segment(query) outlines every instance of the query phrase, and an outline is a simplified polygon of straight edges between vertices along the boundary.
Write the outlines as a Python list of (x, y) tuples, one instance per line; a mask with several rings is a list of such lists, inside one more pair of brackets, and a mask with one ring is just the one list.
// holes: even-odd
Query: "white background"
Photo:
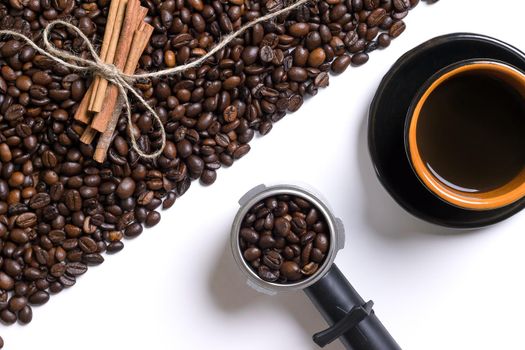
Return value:
[[(328, 199), (336, 214), (343, 219), (347, 230), (347, 247), (337, 256), (336, 263), (363, 297), (374, 300), (376, 313), (404, 349), (525, 349), (525, 224), (525, 214), (521, 213), (493, 227), (467, 232), (443, 229), (415, 219), (401, 209), (388, 195), (375, 178), (366, 147), (366, 120), (368, 106), (381, 79), (394, 61), (409, 49), (437, 35), (460, 31), (477, 32), (494, 36), (525, 50), (522, 25), (525, 8), (522, 1), (444, 0), (432, 6), (421, 3), (407, 18), (407, 31), (386, 50), (372, 53), (369, 63), (330, 80), (330, 86), (276, 125), (269, 136), (252, 141), (252, 151), (230, 169), (220, 170), (217, 182), (208, 189), (196, 184), (163, 216), (159, 225), (126, 244), (123, 252), (106, 258), (105, 263), (88, 271), (73, 288), (53, 297), (45, 306), (34, 308), (33, 322), (27, 326), (0, 326), (0, 332), (9, 350), (37, 349), (209, 349), (316, 349), (310, 338), (313, 333), (325, 328), (326, 324), (301, 292), (271, 297), (259, 294), (247, 287), (232, 259), (228, 246), (229, 228), (237, 209), (237, 200), (254, 185), (265, 182), (302, 181), (314, 186)], [(327, 349), (343, 349), (337, 341)]]

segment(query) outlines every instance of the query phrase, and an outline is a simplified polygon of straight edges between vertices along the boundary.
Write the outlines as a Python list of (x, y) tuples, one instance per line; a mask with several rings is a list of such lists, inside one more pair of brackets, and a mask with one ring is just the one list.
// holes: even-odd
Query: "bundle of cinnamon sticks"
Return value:
[[(133, 74), (140, 58), (153, 32), (153, 27), (143, 21), (147, 13), (147, 9), (141, 6), (139, 0), (111, 0), (106, 26), (101, 49), (99, 57), (106, 63), (114, 65), (125, 74)], [(105, 79), (97, 75), (92, 81), (73, 118), (87, 125), (81, 137), (82, 142), (88, 144), (92, 143), (98, 132), (100, 134), (93, 158), (98, 162), (102, 163), (106, 159), (107, 151), (111, 144), (120, 113), (114, 113), (116, 108), (122, 108), (117, 102), (119, 95), (118, 87), (110, 83)]]

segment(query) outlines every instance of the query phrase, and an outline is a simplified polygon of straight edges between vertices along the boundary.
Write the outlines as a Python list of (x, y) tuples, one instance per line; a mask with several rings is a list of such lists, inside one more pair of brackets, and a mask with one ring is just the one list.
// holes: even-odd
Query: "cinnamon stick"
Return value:
[[(139, 0), (129, 0), (121, 32), (121, 39), (118, 44), (114, 61), (115, 66), (121, 70), (123, 70), (127, 56), (133, 40), (133, 33), (138, 25), (145, 17), (147, 13), (147, 9), (140, 6)], [(82, 143), (91, 144), (97, 133), (97, 129), (93, 127), (94, 123), (96, 125), (100, 124), (100, 113), (97, 113), (93, 119), (92, 124), (86, 128), (80, 139)], [(112, 99), (109, 92), (114, 89), (117, 89), (117, 96), (118, 94), (118, 90), (115, 86), (111, 85), (108, 94), (108, 98)]]
[[(114, 28), (114, 24), (118, 11), (119, 6), (121, 0), (112, 0), (110, 6), (106, 25), (101, 49), (99, 56), (103, 60), (107, 59), (106, 58), (112, 34)], [(96, 84), (99, 78), (97, 75), (93, 80), (92, 83), (86, 92), (75, 114), (74, 118), (84, 123), (88, 123), (90, 118), (88, 113), (88, 109), (93, 91)]]
[[(136, 54), (141, 55), (142, 51), (136, 53), (137, 47), (133, 48), (133, 44), (137, 45), (135, 37), (136, 30), (142, 22), (147, 12), (147, 9), (139, 6), (138, 0), (129, 0), (136, 3), (137, 7), (132, 11), (126, 14), (125, 24), (122, 31), (121, 40), (118, 47), (115, 59), (115, 66), (120, 70), (126, 72), (125, 68), (130, 55)], [(105, 97), (104, 105), (99, 113), (92, 119), (91, 127), (100, 132), (104, 132), (106, 129), (112, 114), (118, 93), (118, 89), (115, 85), (110, 85)], [(129, 74), (133, 73), (137, 63), (136, 62), (132, 70)]]
[(97, 131), (90, 126), (88, 125), (85, 129), (80, 138), (80, 141), (85, 144), (91, 144), (97, 133)]
[[(115, 59), (115, 66), (123, 71), (134, 37), (134, 32), (146, 16), (147, 12), (146, 8), (140, 6), (139, 0), (129, 0), (127, 11), (122, 30), (122, 35), (127, 40), (122, 40), (117, 47), (117, 53)], [(107, 112), (103, 111), (108, 107), (103, 107), (102, 115), (98, 112), (93, 119), (92, 124), (86, 128), (80, 139), (82, 143), (90, 144), (94, 139), (98, 130), (92, 127), (94, 125), (101, 125), (101, 118), (105, 118), (109, 120), (104, 125), (104, 131), (112, 115), (107, 116)], [(115, 85), (110, 85), (107, 94), (106, 102), (109, 108), (115, 108), (116, 100), (118, 93), (118, 89)]]
[(90, 119), (90, 115), (88, 114), (88, 110), (89, 100), (93, 91), (94, 84), (92, 83), (89, 87), (81, 101), (74, 116), (74, 119), (86, 124), (89, 123)]
[[(125, 66), (124, 73), (128, 74), (132, 74), (135, 70), (142, 53), (146, 47), (153, 32), (153, 27), (148, 24), (142, 24), (143, 29), (135, 32), (130, 53)], [(114, 104), (111, 108), (107, 108), (110, 114), (110, 119), (106, 129), (99, 138), (95, 152), (93, 157), (95, 161), (101, 163), (105, 160), (109, 147), (111, 144), (113, 136), (118, 120), (120, 113), (113, 113), (115, 106)], [(116, 98), (115, 103), (116, 105)]]
[[(127, 6), (128, 0), (120, 0), (118, 9), (117, 14), (111, 35), (110, 43), (108, 49), (106, 57), (104, 61), (105, 63), (112, 64), (116, 53), (117, 44), (121, 35), (121, 31), (123, 24)], [(91, 96), (89, 107), (88, 109), (92, 112), (98, 112), (101, 110), (105, 95), (108, 82), (107, 80), (103, 78), (98, 76), (98, 78), (95, 87)]]

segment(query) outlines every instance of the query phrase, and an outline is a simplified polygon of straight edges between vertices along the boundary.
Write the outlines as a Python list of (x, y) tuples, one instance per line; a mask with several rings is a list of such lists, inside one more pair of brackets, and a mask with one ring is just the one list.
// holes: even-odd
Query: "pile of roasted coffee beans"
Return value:
[(290, 283), (305, 279), (314, 274), (324, 262), (329, 248), (330, 240), (330, 234), (325, 218), (317, 208), (304, 198), (288, 194), (269, 197), (255, 204), (244, 217), (239, 234), (239, 242), (243, 257), (262, 279), (270, 282), (285, 283)]
[[(249, 143), (257, 132), (264, 135), (271, 131), (272, 124), (301, 106), (305, 97), (328, 85), (328, 72), (341, 73), (350, 65), (362, 65), (372, 50), (386, 47), (406, 29), (403, 19), (419, 0), (319, 0), (268, 23), (256, 25), (202, 65), (176, 76), (139, 81), (135, 86), (161, 117), (167, 134), (167, 144), (162, 155), (156, 160), (140, 159), (129, 146), (129, 132), (135, 133), (141, 147), (146, 151), (158, 148), (160, 137), (151, 115), (138, 103), (132, 116), (133, 127), (128, 130), (125, 118), (121, 118), (106, 162), (101, 165), (92, 160), (95, 147), (78, 142), (84, 126), (73, 121), (73, 116), (91, 79), (52, 61), (21, 42), (7, 38), (0, 42), (0, 320), (6, 324), (31, 322), (32, 306), (46, 303), (51, 295), (75, 284), (77, 277), (86, 272), (88, 266), (103, 263), (103, 252), (114, 253), (124, 248), (123, 237), (136, 237), (142, 233), (144, 226), (155, 226), (160, 220), (159, 207), (168, 208), (188, 189), (193, 179), (207, 185), (214, 182), (218, 168), (230, 165), (250, 150)], [(225, 35), (263, 14), (284, 7), (285, 0), (141, 0), (149, 10), (147, 19), (156, 29), (140, 62), (139, 71), (151, 71), (183, 64), (202, 56)], [(0, 2), (0, 28), (20, 31), (40, 43), (42, 30), (51, 20), (66, 19), (71, 21), (95, 43), (102, 41), (110, 0), (5, 0)], [(293, 280), (312, 273), (324, 257), (326, 246), (321, 230), (322, 220), (317, 229), (307, 230), (306, 236), (299, 237), (299, 227), (292, 226), (287, 237), (300, 239), (279, 253), (261, 251), (260, 270), (266, 279)], [(68, 30), (57, 28), (52, 34), (52, 43), (58, 47), (88, 58), (85, 45)], [(288, 225), (282, 219), (274, 219), (282, 237), (264, 235), (284, 244)], [(279, 256), (287, 261), (275, 268)], [(280, 200), (290, 207), (294, 202)]]

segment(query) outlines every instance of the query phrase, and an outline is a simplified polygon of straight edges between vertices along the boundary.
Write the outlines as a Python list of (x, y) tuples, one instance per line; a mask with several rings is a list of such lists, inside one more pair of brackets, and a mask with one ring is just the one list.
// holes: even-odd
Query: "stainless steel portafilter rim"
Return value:
[[(341, 220), (335, 217), (326, 202), (320, 198), (322, 197), (311, 190), (300, 186), (287, 184), (272, 186), (258, 185), (246, 193), (239, 201), (240, 207), (233, 222), (231, 232), (231, 247), (234, 258), (237, 264), (243, 273), (248, 279), (247, 283), (256, 290), (268, 294), (274, 294), (278, 292), (301, 290), (315, 283), (327, 273), (333, 263), (338, 250), (344, 247), (344, 228)], [(298, 196), (312, 203), (320, 212), (326, 220), (329, 232), (330, 239), (330, 243), (328, 252), (324, 262), (316, 272), (308, 278), (294, 283), (283, 284), (265, 281), (259, 277), (255, 271), (251, 268), (243, 257), (239, 242), (239, 237), (242, 221), (250, 208), (260, 201), (271, 196), (282, 195), (284, 194)]]

